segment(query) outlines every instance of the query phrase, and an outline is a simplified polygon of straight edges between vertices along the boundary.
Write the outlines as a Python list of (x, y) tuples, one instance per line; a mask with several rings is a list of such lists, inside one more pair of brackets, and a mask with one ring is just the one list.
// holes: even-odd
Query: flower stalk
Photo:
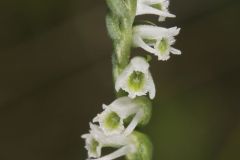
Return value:
[[(113, 42), (113, 53), (112, 57), (113, 71), (113, 78), (115, 86), (115, 90), (117, 94), (117, 98), (111, 104), (107, 105), (103, 104), (103, 112), (97, 115), (90, 123), (90, 129), (88, 134), (82, 135), (82, 138), (86, 140), (85, 148), (88, 150), (88, 160), (113, 160), (123, 156), (128, 160), (151, 160), (153, 146), (147, 135), (135, 130), (148, 124), (151, 118), (152, 112), (152, 101), (155, 97), (156, 93), (155, 85), (150, 70), (150, 63), (151, 57), (149, 56), (146, 58), (139, 56), (131, 57), (131, 49), (134, 47), (139, 47), (153, 55), (157, 56), (158, 60), (165, 61), (170, 58), (170, 53), (177, 55), (181, 55), (181, 51), (172, 47), (175, 42), (175, 38), (179, 33), (180, 29), (176, 27), (170, 28), (169, 29), (147, 24), (133, 26), (135, 17), (139, 15), (149, 14), (158, 16), (158, 21), (163, 21), (168, 17), (176, 17), (168, 11), (169, 1), (167, 0), (105, 0), (109, 8), (109, 11), (106, 17), (106, 24), (109, 35)], [(102, 155), (102, 148), (109, 147), (116, 149), (115, 151), (106, 155)]]
[(120, 73), (124, 70), (124, 68), (128, 65), (130, 57), (132, 42), (132, 36), (133, 38), (132, 32), (132, 28), (134, 21), (135, 17), (137, 0), (107, 0), (107, 3), (110, 9), (110, 11), (107, 16), (106, 19), (106, 24), (110, 37), (113, 41), (113, 45), (114, 49), (112, 58), (113, 68), (113, 76), (114, 82), (115, 82)]

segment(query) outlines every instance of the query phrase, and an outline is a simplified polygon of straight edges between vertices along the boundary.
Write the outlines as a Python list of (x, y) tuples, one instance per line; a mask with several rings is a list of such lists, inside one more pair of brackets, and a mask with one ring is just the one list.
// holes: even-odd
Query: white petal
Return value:
[(174, 36), (178, 35), (181, 29), (176, 27), (171, 27), (173, 28), (169, 28), (167, 32), (168, 32), (169, 35), (166, 36)]
[(147, 84), (147, 90), (149, 91), (149, 95), (150, 99), (154, 99), (156, 94), (155, 84), (154, 83), (151, 73), (149, 72), (148, 84), (147, 82), (146, 86)]
[(139, 36), (143, 39), (161, 39), (163, 37), (175, 36), (179, 34), (180, 30), (180, 28), (175, 27), (169, 28), (169, 29), (157, 26), (151, 25), (138, 25), (133, 28), (133, 35), (135, 36)]
[(170, 59), (170, 55), (169, 54), (165, 54), (163, 55), (158, 55), (158, 60), (166, 61)]
[(129, 136), (127, 135), (131, 134), (138, 124), (141, 119), (143, 115), (144, 114), (142, 110), (139, 110), (132, 120), (128, 126), (125, 130), (123, 134), (125, 136)]
[(109, 109), (117, 113), (122, 119), (126, 119), (127, 118), (131, 115), (136, 113), (139, 108), (139, 105), (135, 103), (134, 103), (132, 99), (128, 97), (122, 97), (117, 99), (108, 106)]
[(149, 68), (149, 63), (147, 63), (146, 59), (142, 57), (133, 57), (135, 58), (131, 59), (130, 64), (131, 64), (134, 71), (139, 71), (143, 73), (147, 73), (147, 72)]
[(181, 51), (172, 47), (171, 46), (170, 51), (171, 53), (177, 55), (181, 55)]
[(146, 44), (142, 39), (143, 38), (141, 38), (137, 36), (135, 37), (134, 38), (134, 43), (136, 47), (140, 47), (146, 51), (151, 53), (154, 54), (156, 52), (155, 49)]
[(155, 39), (160, 38), (164, 36), (166, 36), (166, 32), (169, 30), (165, 28), (152, 25), (138, 25), (134, 27), (133, 30), (134, 35), (137, 35), (143, 38), (144, 39)]
[(176, 17), (175, 15), (168, 13), (170, 12), (165, 12), (160, 10), (144, 4), (142, 3), (138, 3), (136, 15), (151, 14), (152, 14), (165, 17)]
[(117, 92), (124, 86), (127, 85), (126, 79), (133, 71), (133, 69), (129, 64), (124, 70), (117, 78), (116, 82), (115, 83), (115, 88)]
[(114, 152), (107, 155), (103, 157), (96, 159), (88, 159), (91, 160), (112, 160), (126, 155), (131, 152), (133, 152), (132, 146), (128, 145), (126, 146), (125, 146), (115, 151)]

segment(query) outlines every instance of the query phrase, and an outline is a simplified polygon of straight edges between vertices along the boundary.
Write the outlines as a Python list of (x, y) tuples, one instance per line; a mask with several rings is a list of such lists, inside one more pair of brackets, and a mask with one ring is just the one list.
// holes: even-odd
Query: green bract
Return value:
[(106, 17), (106, 24), (108, 31), (108, 33), (111, 39), (116, 40), (120, 40), (121, 36), (121, 31), (119, 25), (120, 24), (119, 19), (116, 15), (109, 13)]
[(122, 17), (128, 17), (128, 13), (129, 11), (124, 0), (106, 0), (107, 3), (109, 8), (110, 8), (112, 12), (116, 14), (117, 16)]
[(129, 160), (151, 160), (152, 158), (152, 153), (153, 147), (151, 142), (147, 136), (144, 134), (136, 131), (131, 134), (133, 135), (130, 135), (136, 150), (135, 152), (127, 154), (126, 159)]
[(149, 123), (150, 119), (151, 119), (152, 111), (152, 105), (151, 101), (146, 97), (143, 96), (139, 97), (138, 97), (134, 99), (135, 103), (139, 104), (139, 105), (142, 109), (144, 114), (139, 123), (139, 125), (143, 126)]

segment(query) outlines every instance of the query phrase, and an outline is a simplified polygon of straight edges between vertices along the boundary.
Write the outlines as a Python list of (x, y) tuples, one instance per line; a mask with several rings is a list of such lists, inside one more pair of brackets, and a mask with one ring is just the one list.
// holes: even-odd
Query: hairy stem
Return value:
[[(113, 69), (113, 78), (114, 82), (127, 65), (128, 65), (131, 52), (132, 40), (132, 28), (135, 17), (136, 7), (136, 0), (128, 0), (124, 1), (127, 8), (127, 12), (126, 16), (120, 17), (116, 15), (113, 15), (113, 13), (110, 13), (112, 17), (114, 25), (118, 24), (117, 28), (113, 28), (117, 35), (118, 30), (119, 31), (121, 32), (120, 36), (116, 35), (114, 36), (116, 37), (112, 37), (114, 46), (113, 57), (112, 55)], [(109, 30), (113, 29), (110, 27), (108, 27), (108, 31)], [(115, 27), (117, 26), (112, 26)]]

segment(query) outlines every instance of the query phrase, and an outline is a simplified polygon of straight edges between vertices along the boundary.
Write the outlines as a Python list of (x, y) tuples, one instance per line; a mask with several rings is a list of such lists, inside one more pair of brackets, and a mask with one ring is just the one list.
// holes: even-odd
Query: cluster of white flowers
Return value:
[[(114, 159), (121, 156), (134, 154), (138, 147), (134, 139), (143, 138), (147, 139), (138, 132), (134, 132), (135, 127), (139, 125), (146, 125), (150, 119), (151, 115), (151, 102), (145, 97), (139, 97), (132, 99), (126, 96), (127, 97), (122, 97), (117, 99), (109, 105), (103, 105), (104, 111), (96, 116), (93, 120), (93, 123), (90, 123), (90, 129), (91, 127), (90, 133), (82, 136), (82, 138), (86, 139), (86, 146), (85, 146), (88, 151), (89, 158), (97, 158), (97, 160), (109, 160)], [(110, 147), (119, 148), (118, 150), (106, 156), (101, 157), (101, 151), (102, 147)], [(92, 124), (94, 123), (98, 123), (100, 125)]]
[[(149, 70), (150, 66), (146, 58), (137, 56), (131, 59), (129, 63), (116, 79), (115, 88), (117, 92), (124, 92), (128, 95), (115, 100), (109, 105), (103, 105), (103, 112), (97, 115), (90, 124), (90, 129), (89, 133), (81, 136), (86, 140), (86, 148), (88, 152), (88, 160), (110, 160), (125, 156), (130, 160), (151, 160), (151, 143), (147, 137), (143, 134), (134, 130), (138, 126), (146, 125), (150, 121), (152, 107), (150, 99), (154, 99), (156, 92), (154, 82), (151, 74)], [(179, 28), (175, 27), (169, 29), (151, 25), (138, 25), (133, 28), (132, 43), (134, 47), (139, 47), (152, 54), (158, 57), (158, 60), (168, 60), (170, 57), (170, 53), (178, 55), (182, 53), (180, 51), (172, 47), (175, 41), (174, 36), (178, 35), (180, 30)], [(168, 12), (169, 0), (137, 0), (136, 16), (146, 14), (153, 14), (159, 16), (159, 21), (164, 21), (166, 17), (174, 17), (176, 16)], [(110, 147), (117, 148), (115, 151), (104, 156), (102, 156), (102, 147)], [(146, 97), (148, 93), (149, 98)]]

